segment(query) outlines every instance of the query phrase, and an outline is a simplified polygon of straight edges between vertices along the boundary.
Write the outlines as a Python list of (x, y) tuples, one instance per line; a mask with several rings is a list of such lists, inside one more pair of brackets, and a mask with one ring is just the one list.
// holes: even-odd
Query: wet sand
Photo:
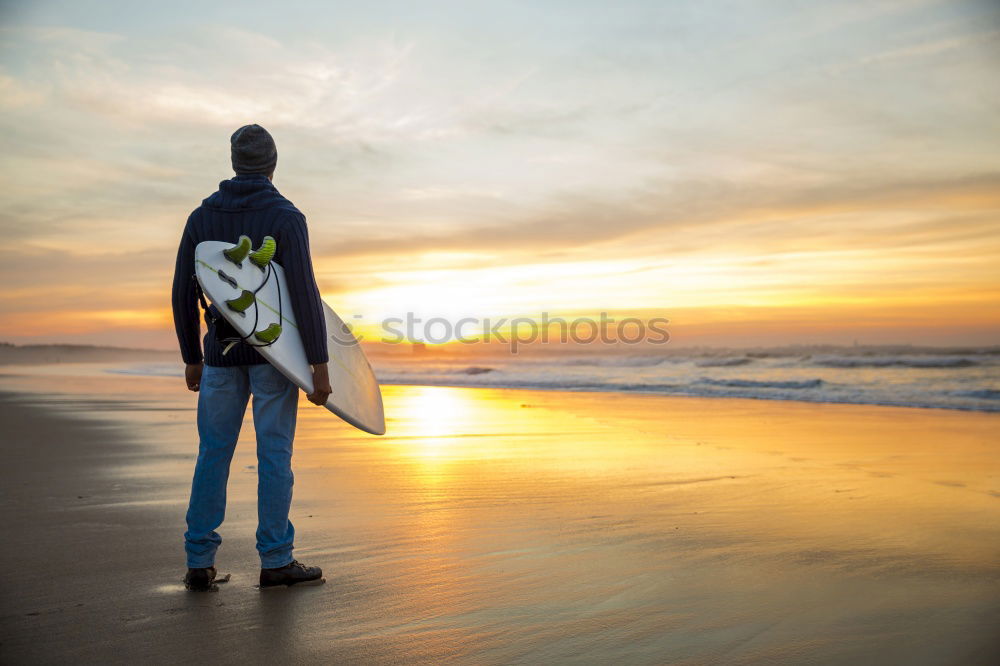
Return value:
[(256, 592), (254, 444), (249, 414), (234, 463), (218, 567), (234, 577), (215, 594), (183, 591), (183, 519), (195, 454), (194, 399), (175, 378), (128, 377), (64, 368), (32, 372), (0, 367), (0, 421), (3, 425), (2, 505), (5, 525), (0, 661), (7, 663), (259, 663), (600, 663), (987, 664), (1000, 659), (1000, 415), (932, 410), (600, 394), (407, 386), (384, 388), (390, 433), (384, 438), (367, 437), (303, 401), (296, 447), (294, 513), (299, 559), (323, 566), (329, 583), (319, 588)]

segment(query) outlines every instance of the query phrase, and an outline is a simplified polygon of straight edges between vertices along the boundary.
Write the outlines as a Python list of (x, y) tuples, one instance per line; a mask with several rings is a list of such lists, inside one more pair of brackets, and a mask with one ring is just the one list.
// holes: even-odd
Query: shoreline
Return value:
[[(743, 395), (703, 395), (687, 393), (666, 393), (638, 388), (634, 390), (606, 387), (558, 387), (532, 384), (516, 385), (493, 385), (440, 382), (430, 383), (425, 382), (379, 381), (382, 387), (429, 387), (510, 391), (519, 391), (574, 394), (607, 394), (611, 395), (674, 398), (698, 400), (745, 400), (767, 403), (795, 404), (894, 408), (910, 410), (928, 410), (975, 414), (1000, 414), (1000, 405), (984, 407), (949, 406), (922, 404), (900, 404), (892, 403), (809, 399), (804, 397), (798, 398)], [(170, 379), (183, 380), (183, 366), (178, 364), (176, 372), (171, 374), (159, 373), (123, 372), (109, 368), (106, 362), (74, 362), (41, 364), (0, 364), (0, 377), (29, 377), (44, 374), (48, 376), (58, 375), (59, 370), (71, 370), (76, 366), (98, 371), (98, 375), (111, 375), (123, 377), (151, 379)], [(35, 373), (22, 371), (29, 368), (50, 369), (50, 373)]]
[(550, 387), (531, 385), (518, 386), (502, 385), (478, 385), (451, 383), (410, 383), (394, 381), (396, 382), (380, 382), (380, 386), (407, 386), (514, 391), (536, 391), (573, 394), (580, 393), (612, 394), (626, 396), (644, 396), (701, 400), (746, 400), (758, 402), (819, 405), (895, 408), (911, 410), (932, 410), (950, 412), (993, 414), (1000, 413), (1000, 405), (994, 408), (953, 407), (918, 405), (907, 405), (887, 403), (815, 400), (788, 398), (773, 398), (761, 396), (730, 396), (663, 393), (653, 391), (595, 388)]

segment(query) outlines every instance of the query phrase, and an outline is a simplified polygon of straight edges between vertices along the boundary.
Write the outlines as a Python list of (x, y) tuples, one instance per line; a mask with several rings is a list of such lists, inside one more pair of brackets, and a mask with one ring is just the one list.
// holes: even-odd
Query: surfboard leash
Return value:
[[(255, 348), (267, 347), (273, 345), (281, 334), (281, 328), (280, 323), (273, 323), (267, 328), (262, 331), (256, 330), (259, 323), (259, 306), (256, 301), (256, 294), (262, 290), (269, 282), (272, 276), (276, 282), (278, 298), (278, 321), (283, 321), (283, 306), (280, 279), (269, 260), (266, 265), (266, 275), (260, 285), (252, 292), (244, 291), (244, 295), (249, 293), (251, 302), (254, 307), (255, 317), (251, 332), (244, 336), (231, 337), (222, 339), (220, 343), (224, 344), (223, 355), (227, 354), (233, 347), (241, 342)], [(256, 338), (260, 343), (250, 341), (251, 337)]]

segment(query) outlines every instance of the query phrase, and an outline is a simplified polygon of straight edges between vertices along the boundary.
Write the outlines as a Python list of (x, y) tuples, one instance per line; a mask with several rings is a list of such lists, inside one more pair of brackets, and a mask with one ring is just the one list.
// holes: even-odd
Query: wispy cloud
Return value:
[(986, 293), (997, 276), (982, 268), (998, 255), (988, 231), (1000, 209), (999, 79), (995, 75), (1000, 10), (985, 2), (813, 3), (778, 5), (634, 2), (504, 6), (450, 3), (443, 9), (300, 5), (294, 1), (269, 16), (207, 4), (198, 17), (183, 18), (166, 6), (92, 16), (73, 3), (38, 2), (9, 13), (0, 34), (0, 229), (20, 256), (1, 268), (0, 306), (11, 316), (57, 321), (59, 311), (128, 311), (117, 302), (125, 291), (163, 309), (179, 231), (188, 213), (229, 174), (228, 135), (240, 124), (260, 121), (279, 139), (278, 187), (308, 214), (322, 286), (346, 302), (394, 293), (433, 299), (444, 279), (496, 287), (498, 308), (527, 307), (539, 293), (580, 305), (616, 290), (652, 301), (720, 302), (738, 290), (741, 304), (786, 298), (853, 299), (857, 280), (887, 284), (879, 293), (905, 298), (901, 277), (908, 270), (951, 290)]

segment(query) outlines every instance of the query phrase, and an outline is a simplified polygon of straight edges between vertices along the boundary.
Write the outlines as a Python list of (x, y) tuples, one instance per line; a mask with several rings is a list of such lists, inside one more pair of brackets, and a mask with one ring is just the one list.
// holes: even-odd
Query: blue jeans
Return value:
[(224, 522), (229, 469), (249, 399), (253, 395), (253, 417), (257, 440), (258, 510), (257, 548), (263, 569), (282, 567), (292, 561), (294, 527), (288, 518), (294, 477), (291, 468), (292, 445), (296, 423), (298, 388), (270, 364), (226, 367), (204, 366), (200, 385), (197, 420), (200, 444), (186, 519), (185, 547), (188, 567), (197, 568), (214, 566), (216, 552), (222, 540), (215, 530)]

